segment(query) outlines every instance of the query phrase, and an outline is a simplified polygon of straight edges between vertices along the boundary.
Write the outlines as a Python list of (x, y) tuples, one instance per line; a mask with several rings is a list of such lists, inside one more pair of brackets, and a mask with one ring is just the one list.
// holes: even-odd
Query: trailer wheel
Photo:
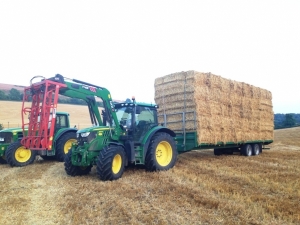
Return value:
[(103, 148), (97, 158), (96, 165), (97, 163), (97, 173), (100, 179), (104, 181), (111, 180), (115, 180), (120, 179), (125, 169), (125, 163), (126, 155), (124, 150), (121, 146), (117, 146), (111, 145)]
[(5, 156), (5, 155), (1, 156), (0, 157), (0, 164), (7, 164), (7, 162)]
[(8, 163), (9, 164), (13, 167), (13, 166), (22, 167), (30, 164), (34, 162), (36, 155), (36, 151), (33, 151), (29, 149), (27, 149), (18, 141), (11, 144), (10, 144), (5, 152), (5, 156)]
[(82, 167), (78, 166), (74, 166), (72, 163), (71, 157), (72, 155), (72, 150), (70, 150), (65, 157), (65, 162), (64, 164), (66, 173), (71, 176), (77, 176), (86, 175), (90, 173), (92, 166)]
[(242, 155), (247, 156), (251, 156), (252, 154), (252, 146), (250, 144), (246, 144), (242, 146), (241, 151)]
[(176, 145), (174, 140), (168, 133), (158, 132), (151, 138), (149, 147), (146, 154), (145, 163), (146, 171), (152, 171), (167, 170), (173, 167), (174, 166), (177, 159), (177, 154)]
[(72, 144), (72, 143), (76, 141), (76, 133), (72, 132), (68, 132), (63, 135), (59, 139), (56, 146), (56, 159), (61, 162), (64, 162), (64, 159), (67, 154), (71, 148)]
[(214, 149), (214, 155), (219, 156), (223, 154), (222, 149)]
[(257, 144), (252, 144), (252, 155), (259, 155), (260, 153), (260, 148), (259, 144), (255, 143)]

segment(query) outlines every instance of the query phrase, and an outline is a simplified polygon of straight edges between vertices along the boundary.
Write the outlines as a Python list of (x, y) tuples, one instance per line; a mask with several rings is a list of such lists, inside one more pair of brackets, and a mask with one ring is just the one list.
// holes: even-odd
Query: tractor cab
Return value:
[(138, 103), (132, 102), (134, 103), (115, 103), (115, 111), (120, 125), (126, 136), (130, 139), (136, 142), (141, 142), (141, 140), (149, 130), (158, 125), (157, 114), (157, 110), (158, 106), (150, 104)]

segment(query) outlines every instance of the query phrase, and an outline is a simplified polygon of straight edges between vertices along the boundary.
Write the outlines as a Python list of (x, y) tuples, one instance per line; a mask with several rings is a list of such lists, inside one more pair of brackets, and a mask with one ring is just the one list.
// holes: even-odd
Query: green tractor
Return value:
[[(8, 163), (11, 167), (15, 166), (20, 167), (25, 166), (32, 163), (35, 159), (38, 154), (44, 159), (55, 159), (63, 163), (65, 156), (68, 152), (71, 147), (72, 142), (76, 140), (76, 135), (77, 129), (73, 128), (70, 128), (69, 114), (65, 112), (57, 112), (54, 122), (55, 122), (54, 134), (51, 151), (37, 151), (26, 148), (25, 146), (20, 143), (23, 137), (23, 128), (15, 128), (7, 129), (0, 131), (0, 145), (1, 151), (0, 151), (2, 163)], [(28, 133), (28, 128), (24, 128), (25, 137)]]
[[(57, 104), (58, 95), (81, 99), (87, 102), (90, 110), (90, 116), (93, 126), (88, 128), (77, 131), (77, 136), (65, 158), (65, 170), (67, 174), (72, 176), (88, 174), (93, 166), (96, 166), (98, 176), (102, 181), (119, 179), (123, 174), (125, 166), (130, 164), (139, 165), (144, 165), (147, 171), (151, 171), (168, 170), (174, 166), (177, 158), (177, 154), (175, 139), (175, 133), (171, 130), (158, 124), (157, 115), (157, 110), (158, 106), (153, 104), (137, 103), (133, 97), (132, 102), (116, 103), (113, 102), (110, 92), (105, 88), (74, 79), (69, 79), (57, 74), (56, 76), (48, 79), (44, 79), (37, 83), (31, 85), (24, 94), (24, 100), (32, 99), (32, 107), (23, 107), (23, 113), (30, 112), (32, 115), (28, 124), (29, 130), (27, 136), (22, 139), (21, 143), (28, 149), (49, 151), (53, 133), (53, 129), (52, 124), (49, 132), (47, 132), (48, 118), (51, 113), (55, 115)], [(96, 98), (102, 100), (103, 109), (101, 115), (96, 104)], [(40, 120), (37, 119), (37, 115), (40, 115)]]
[(107, 112), (112, 114), (105, 113), (106, 120), (106, 126), (93, 127), (79, 130), (77, 133), (77, 142), (74, 142), (71, 149), (66, 156), (65, 161), (65, 169), (68, 175), (74, 176), (88, 174), (93, 166), (96, 165), (98, 177), (103, 181), (120, 179), (127, 165), (132, 164), (145, 166), (146, 171), (151, 171), (168, 170), (174, 166), (177, 158), (176, 144), (174, 140), (175, 134), (174, 132), (158, 124), (157, 117), (157, 106), (152, 104), (136, 103), (134, 99), (132, 103), (118, 103), (114, 104), (114, 108), (107, 108)]

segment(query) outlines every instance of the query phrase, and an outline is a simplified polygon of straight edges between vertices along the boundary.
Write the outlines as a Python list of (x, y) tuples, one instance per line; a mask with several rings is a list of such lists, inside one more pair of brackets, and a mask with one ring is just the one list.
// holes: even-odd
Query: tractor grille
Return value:
[(12, 143), (13, 141), (13, 134), (10, 132), (0, 132), (0, 143), (4, 144), (5, 143)]

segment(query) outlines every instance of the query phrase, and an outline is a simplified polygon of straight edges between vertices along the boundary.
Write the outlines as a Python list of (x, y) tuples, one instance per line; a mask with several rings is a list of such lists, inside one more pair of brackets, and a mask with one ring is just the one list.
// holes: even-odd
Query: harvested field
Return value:
[[(22, 123), (21, 114), (22, 102), (4, 101), (0, 101), (0, 123), (1, 125), (2, 123), (5, 128), (12, 127), (20, 127)], [(71, 127), (78, 126), (76, 127), (80, 129), (82, 128), (91, 126), (91, 124), (88, 110), (87, 106), (81, 105), (59, 104), (58, 105), (58, 111), (67, 112), (70, 114), (70, 123)], [(30, 106), (30, 102), (29, 104), (25, 106)]]
[(230, 155), (214, 156), (211, 150), (189, 152), (179, 155), (178, 160), (174, 168), (168, 171), (155, 173), (146, 172), (142, 167), (127, 168), (122, 178), (112, 182), (103, 182), (98, 179), (94, 167), (90, 175), (79, 177), (70, 177), (65, 174), (63, 163), (50, 161), (38, 160), (26, 167), (18, 168), (12, 168), (7, 165), (0, 165), (0, 190), (1, 196), (0, 213), (0, 224), (6, 225), (17, 224), (33, 224), (37, 225), (66, 224), (210, 224), (300, 224), (300, 127), (275, 131), (275, 142), (270, 145), (271, 150), (264, 150), (262, 154), (258, 156), (246, 157), (238, 155)]
[[(268, 145), (272, 149), (266, 150), (259, 156), (246, 157), (238, 155), (229, 155), (215, 156), (212, 150), (194, 151), (179, 155), (175, 167), (168, 171), (155, 173), (145, 172), (143, 167), (127, 167), (121, 179), (111, 182), (102, 182), (98, 178), (94, 167), (89, 175), (80, 177), (71, 177), (66, 175), (63, 163), (52, 161), (44, 161), (38, 157), (34, 163), (28, 166), (19, 168), (0, 164), (0, 191), (1, 195), (0, 206), (0, 225), (18, 224), (22, 225), (83, 224), (247, 224), (300, 224), (300, 127), (274, 131), (274, 143)], [(0, 124), (4, 115), (10, 122), (14, 119), (19, 119), (20, 107), (20, 102), (0, 102)], [(83, 121), (87, 109), (83, 106), (65, 105), (61, 104), (58, 110), (71, 112), (71, 120)]]

